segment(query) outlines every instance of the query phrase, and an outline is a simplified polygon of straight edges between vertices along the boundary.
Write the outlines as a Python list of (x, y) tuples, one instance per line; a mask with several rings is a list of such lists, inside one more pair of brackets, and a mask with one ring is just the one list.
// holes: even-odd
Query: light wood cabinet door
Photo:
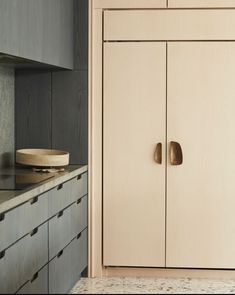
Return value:
[(235, 6), (235, 1), (233, 0), (190, 0), (168, 0), (168, 7), (171, 8), (234, 8)]
[[(128, 42), (124, 43), (104, 43), (104, 90), (103, 113), (103, 160), (104, 238), (103, 242), (104, 250), (104, 266), (144, 266), (161, 267), (165, 265), (165, 143), (166, 101), (166, 43), (144, 42), (139, 43)], [(162, 165), (154, 162), (154, 153), (157, 143), (162, 143)]]
[(168, 133), (168, 141), (176, 141), (180, 143), (183, 151), (183, 164), (179, 166), (172, 166), (168, 163), (167, 184), (167, 236), (166, 267), (213, 268), (235, 268), (235, 221), (234, 217), (235, 199), (235, 183), (234, 179), (235, 173), (235, 135), (234, 131), (235, 121), (235, 86), (234, 82), (235, 72), (235, 42), (177, 42), (168, 44)]

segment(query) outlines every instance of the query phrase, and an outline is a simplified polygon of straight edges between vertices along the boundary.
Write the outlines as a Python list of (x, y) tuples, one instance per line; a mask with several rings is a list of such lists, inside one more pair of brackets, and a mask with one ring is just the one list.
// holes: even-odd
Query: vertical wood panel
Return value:
[(85, 70), (89, 69), (88, 68), (88, 0), (74, 0), (74, 14), (75, 12), (74, 19), (74, 44), (75, 48), (74, 55), (74, 69)]
[(235, 42), (175, 42), (168, 45), (168, 140), (178, 141), (182, 147), (184, 158), (182, 166), (168, 166), (167, 205), (167, 267), (214, 268), (235, 268), (235, 253), (234, 248), (235, 238), (234, 213), (235, 201), (234, 197), (235, 189), (234, 177), (235, 173), (235, 137), (234, 130), (235, 122), (234, 111), (235, 103), (234, 98), (235, 88), (234, 84), (235, 68)]
[(88, 130), (88, 113), (87, 90), (88, 77), (87, 76), (87, 71), (77, 71), (69, 72), (62, 71), (58, 72), (54, 72), (52, 76), (53, 82), (53, 89), (52, 93), (53, 97), (52, 102), (52, 144), (53, 148), (70, 151), (70, 164), (86, 164), (87, 160), (88, 140), (87, 136)]
[(31, 70), (16, 70), (16, 95), (15, 99), (16, 117), (16, 148), (51, 148), (51, 73), (47, 71)]
[[(104, 94), (103, 103), (104, 107), (103, 118), (103, 205), (104, 214), (103, 216), (104, 232), (104, 266), (113, 266), (164, 267), (165, 263), (165, 150), (165, 134), (166, 84), (166, 43), (146, 43), (122, 42), (124, 43), (105, 43), (104, 52)], [(160, 141), (163, 145), (162, 154), (163, 163), (159, 165), (154, 160), (154, 153), (156, 146)]]

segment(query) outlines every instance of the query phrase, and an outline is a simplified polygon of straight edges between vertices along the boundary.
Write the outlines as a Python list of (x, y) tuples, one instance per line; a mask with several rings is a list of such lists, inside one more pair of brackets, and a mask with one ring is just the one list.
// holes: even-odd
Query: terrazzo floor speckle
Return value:
[(235, 294), (235, 280), (223, 280), (201, 279), (173, 279), (165, 278), (167, 279), (157, 278), (108, 278), (96, 279), (82, 278), (76, 285), (71, 292), (71, 294)]

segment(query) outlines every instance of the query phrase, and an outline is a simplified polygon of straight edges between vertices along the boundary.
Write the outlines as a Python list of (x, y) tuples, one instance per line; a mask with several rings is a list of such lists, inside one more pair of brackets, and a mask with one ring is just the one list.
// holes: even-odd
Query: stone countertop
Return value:
[[(33, 185), (26, 189), (22, 190), (0, 190), (0, 214), (10, 210), (26, 202), (34, 197), (39, 195), (57, 186), (58, 185), (71, 179), (82, 173), (86, 172), (88, 168), (87, 165), (70, 165), (66, 167), (65, 172), (49, 173), (52, 177), (42, 182)], [(26, 174), (39, 173), (37, 172), (32, 172), (32, 170), (27, 168), (14, 167), (2, 170), (1, 169), (1, 173), (6, 174), (14, 175), (16, 173)]]

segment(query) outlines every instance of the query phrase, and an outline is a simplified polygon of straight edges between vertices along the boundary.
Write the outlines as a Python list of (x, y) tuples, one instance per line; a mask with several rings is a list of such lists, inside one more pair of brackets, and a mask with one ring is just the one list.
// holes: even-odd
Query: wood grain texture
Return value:
[(71, 237), (71, 206), (66, 209), (61, 212), (63, 212), (61, 216), (57, 214), (57, 215), (50, 220), (49, 221), (49, 258), (50, 260), (56, 256), (60, 250), (66, 247), (71, 241), (75, 236)]
[(235, 172), (235, 142), (234, 127), (235, 123), (234, 106), (235, 46), (234, 42), (177, 42), (168, 44), (168, 141), (177, 140), (181, 145), (185, 160), (181, 166), (168, 166), (167, 199), (167, 267), (235, 269), (235, 254), (234, 250), (235, 234), (234, 228), (235, 186), (234, 178)]
[(74, 69), (79, 70), (88, 70), (88, 0), (74, 0), (74, 47), (75, 45), (74, 52)]
[(48, 219), (48, 195), (49, 194), (45, 193), (38, 197), (38, 201), (32, 204), (31, 205), (31, 201), (30, 201), (4, 214), (4, 219), (0, 223), (0, 234), (1, 238), (0, 243), (0, 251), (5, 249), (22, 237), (27, 234), (31, 231), (36, 227), (44, 222)]
[[(189, 10), (191, 9), (178, 10), (172, 9), (174, 10), (150, 10), (146, 11), (142, 10), (124, 10), (120, 11), (108, 10), (104, 12), (104, 39), (107, 40), (235, 40), (235, 13), (234, 9), (208, 9)], [(201, 26), (197, 26), (199, 22)]]
[(70, 291), (72, 283), (72, 270), (71, 265), (72, 257), (72, 251), (71, 244), (64, 249), (62, 255), (58, 257), (56, 256), (49, 264), (49, 294), (66, 294)]
[(38, 277), (34, 280), (31, 283), (31, 280), (18, 291), (17, 294), (48, 294), (48, 265), (46, 265), (43, 269), (38, 272)]
[(60, 149), (68, 151), (70, 154), (70, 164), (83, 164), (87, 163), (88, 137), (88, 105), (87, 92), (88, 82), (87, 71), (75, 71), (71, 72), (62, 71), (58, 72), (54, 72), (52, 76), (53, 81), (52, 98), (52, 147), (56, 149)]
[[(123, 42), (121, 43), (105, 43), (104, 52), (104, 94), (103, 103), (104, 107), (103, 116), (103, 253), (103, 262), (105, 266), (148, 267), (165, 267), (165, 149), (166, 95), (166, 43), (141, 42)], [(163, 142), (163, 162), (160, 166), (154, 160), (155, 147), (158, 142)]]
[(16, 123), (16, 149), (27, 148), (51, 148), (51, 77), (51, 73), (47, 71), (31, 70), (16, 70), (15, 97), (15, 105), (16, 113), (15, 117)]
[(167, 6), (167, 0), (115, 0), (109, 1), (111, 0), (92, 0), (93, 2), (94, 8), (104, 8), (108, 9), (109, 8), (114, 8), (116, 9), (121, 8), (119, 9), (128, 8), (163, 8)]
[(54, 65), (70, 69), (73, 68), (73, 0), (52, 0), (48, 1), (42, 0), (33, 1), (29, 0), (0, 0), (0, 27), (2, 28), (0, 32), (0, 51), (2, 52), (40, 62)]
[(234, 8), (235, 6), (235, 1), (233, 0), (190, 0), (168, 0), (168, 7), (171, 8), (212, 8), (210, 7), (217, 8), (229, 8)]
[(32, 236), (28, 235), (6, 250), (5, 256), (0, 260), (0, 293), (14, 293), (25, 283), (32, 278), (32, 275), (45, 265), (48, 261), (48, 228), (46, 223), (38, 228), (38, 232)]
[(14, 120), (14, 111), (15, 107), (14, 98), (14, 88), (15, 77), (14, 79), (15, 74), (13, 69), (0, 67), (0, 131), (0, 167), (6, 167), (11, 166), (14, 162), (14, 155), (15, 145), (14, 132), (15, 134), (14, 127), (15, 129)]

